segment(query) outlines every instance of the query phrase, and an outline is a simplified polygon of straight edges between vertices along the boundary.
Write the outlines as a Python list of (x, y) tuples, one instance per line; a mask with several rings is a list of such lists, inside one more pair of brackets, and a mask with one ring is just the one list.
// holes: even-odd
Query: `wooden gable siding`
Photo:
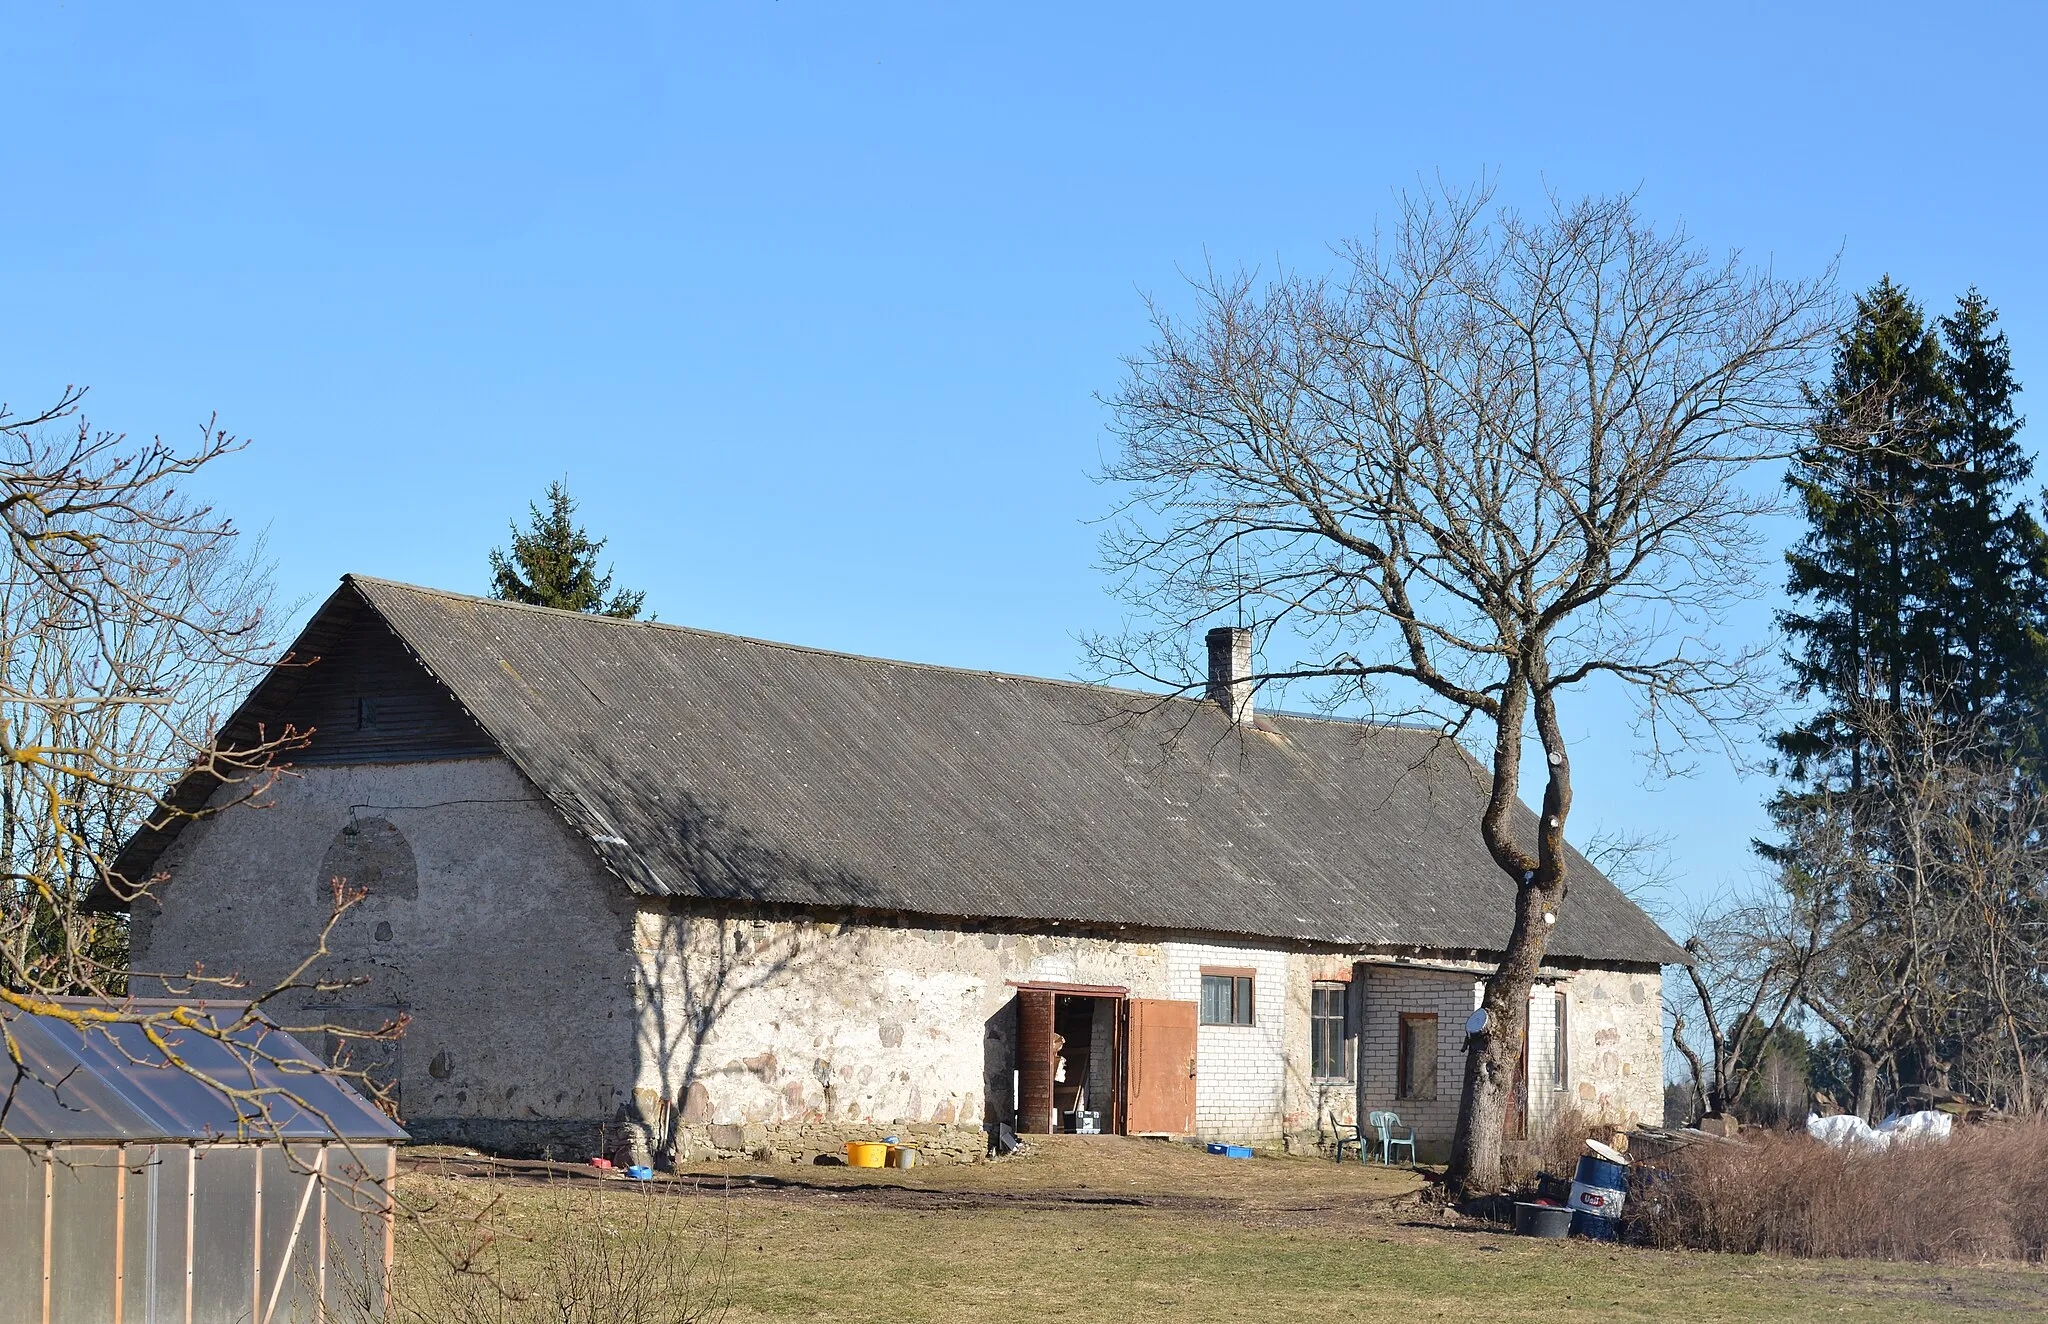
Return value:
[(498, 752), (490, 738), (373, 614), (366, 611), (333, 650), (309, 665), (284, 717), (293, 727), (314, 732), (310, 746), (290, 757), (296, 765), (395, 762), (487, 756)]

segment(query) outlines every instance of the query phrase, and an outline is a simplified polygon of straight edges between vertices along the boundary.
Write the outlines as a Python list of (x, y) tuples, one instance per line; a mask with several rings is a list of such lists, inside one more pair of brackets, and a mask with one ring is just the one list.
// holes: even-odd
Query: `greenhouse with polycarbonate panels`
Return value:
[[(382, 1319), (392, 1257), (391, 1183), (403, 1130), (290, 1036), (269, 1023), (249, 1023), (223, 1037), (157, 1020), (158, 1047), (138, 1023), (77, 1024), (82, 1005), (65, 1004), (65, 1014), (35, 1014), (7, 1006), (1, 1023), (14, 1063), (0, 1063), (10, 1078), (0, 1089), (0, 1320), (47, 1324), (275, 1324)], [(222, 1023), (243, 1020), (238, 1007)]]

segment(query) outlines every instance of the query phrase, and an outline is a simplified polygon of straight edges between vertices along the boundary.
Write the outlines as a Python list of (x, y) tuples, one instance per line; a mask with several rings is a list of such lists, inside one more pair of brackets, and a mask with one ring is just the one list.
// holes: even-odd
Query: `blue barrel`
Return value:
[(1600, 1240), (1615, 1240), (1618, 1234), (1618, 1225), (1626, 1195), (1628, 1169), (1624, 1166), (1590, 1154), (1579, 1159), (1568, 1204), (1572, 1211), (1571, 1230), (1573, 1234)]

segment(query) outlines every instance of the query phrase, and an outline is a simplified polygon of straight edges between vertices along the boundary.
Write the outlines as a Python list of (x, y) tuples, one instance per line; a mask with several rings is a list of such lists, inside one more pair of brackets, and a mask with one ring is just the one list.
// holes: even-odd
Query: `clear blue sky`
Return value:
[[(2043, 21), (2033, 7), (1840, 5), (930, 6), (748, 2), (693, 6), (332, 6), (35, 4), (7, 6), (0, 397), (24, 406), (85, 382), (102, 425), (177, 437), (212, 414), (257, 444), (207, 478), (205, 493), (250, 527), (270, 526), (285, 596), (323, 595), (347, 569), (480, 592), (487, 551), (548, 480), (566, 475), (619, 571), (667, 621), (905, 658), (1058, 676), (1080, 667), (1074, 633), (1116, 619), (1092, 564), (1104, 417), (1094, 399), (1145, 336), (1140, 291), (1178, 298), (1179, 273), (1204, 262), (1318, 264), (1418, 178), (1500, 172), (1507, 197), (1637, 188), (1647, 213), (1803, 274), (1840, 255), (1849, 288), (1889, 272), (1933, 305), (1977, 282), (2000, 308), (2048, 436), (2048, 264), (2043, 263)], [(1597, 694), (1570, 715), (1581, 744), (1578, 836), (1605, 822), (1668, 829), (1686, 888), (1701, 893), (1744, 874), (1766, 784), (1712, 760), (1690, 782), (1644, 785), (1622, 710)]]

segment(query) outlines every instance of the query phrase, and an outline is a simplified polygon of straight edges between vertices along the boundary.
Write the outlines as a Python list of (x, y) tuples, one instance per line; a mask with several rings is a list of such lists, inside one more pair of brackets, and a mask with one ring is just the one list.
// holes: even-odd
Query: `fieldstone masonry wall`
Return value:
[[(1314, 1152), (1332, 1147), (1340, 1137), (1349, 1136), (1357, 1111), (1357, 1080), (1363, 983), (1355, 980), (1353, 958), (1343, 955), (1294, 954), (1288, 958), (1287, 969), (1284, 1082), (1284, 1141), (1290, 1152)], [(1343, 1070), (1337, 1077), (1317, 1078), (1313, 1073), (1312, 1028), (1312, 991), (1318, 981), (1342, 984), (1346, 991), (1346, 1037)]]
[(1594, 1120), (1624, 1125), (1661, 1122), (1663, 1073), (1662, 982), (1660, 973), (1588, 968), (1574, 972), (1562, 983), (1567, 993), (1570, 1066), (1566, 1093), (1574, 1107)]
[[(1032, 981), (1121, 986), (1137, 997), (1169, 997), (1167, 945), (1075, 935), (984, 931), (964, 926), (856, 923), (805, 918), (741, 919), (705, 908), (651, 902), (641, 907), (634, 930), (639, 1031), (633, 1110), (655, 1152), (752, 1152), (763, 1144), (783, 1155), (836, 1150), (840, 1143), (918, 1127), (969, 1128), (979, 1138), (985, 1120), (1009, 1120), (1015, 983)], [(930, 1134), (936, 1155), (958, 1154), (966, 1143), (945, 1132)]]
[[(1310, 1078), (1310, 989), (1315, 980), (1353, 977), (1352, 955), (1290, 952), (1242, 944), (905, 919), (864, 921), (633, 899), (506, 760), (483, 758), (408, 764), (310, 767), (277, 785), (270, 809), (239, 809), (191, 826), (161, 861), (172, 880), (132, 917), (137, 969), (237, 971), (262, 988), (313, 950), (335, 874), (369, 894), (337, 928), (324, 974), (367, 978), (346, 997), (297, 1007), (292, 1014), (353, 1025), (409, 1016), (405, 1038), (354, 1058), (396, 1082), (405, 1123), (417, 1139), (470, 1143), (500, 1152), (574, 1154), (619, 1142), (638, 1156), (762, 1155), (799, 1160), (893, 1132), (936, 1158), (979, 1158), (985, 1122), (1009, 1119), (1016, 982), (1120, 985), (1138, 997), (1199, 1001), (1203, 965), (1254, 971), (1255, 1024), (1198, 1029), (1197, 1126), (1202, 1138), (1327, 1146), (1360, 1108), (1393, 1108), (1418, 1129), (1425, 1155), (1443, 1152), (1456, 1117), (1463, 1023), (1478, 989), (1471, 972), (1357, 965), (1352, 983), (1353, 1086)], [(1572, 972), (1569, 1103), (1617, 1121), (1656, 1116), (1661, 1105), (1661, 985), (1656, 972)], [(1435, 1098), (1395, 1098), (1395, 1035), (1400, 1011), (1435, 1010), (1440, 1020)], [(1532, 1010), (1532, 1107), (1550, 1109), (1547, 989)]]

